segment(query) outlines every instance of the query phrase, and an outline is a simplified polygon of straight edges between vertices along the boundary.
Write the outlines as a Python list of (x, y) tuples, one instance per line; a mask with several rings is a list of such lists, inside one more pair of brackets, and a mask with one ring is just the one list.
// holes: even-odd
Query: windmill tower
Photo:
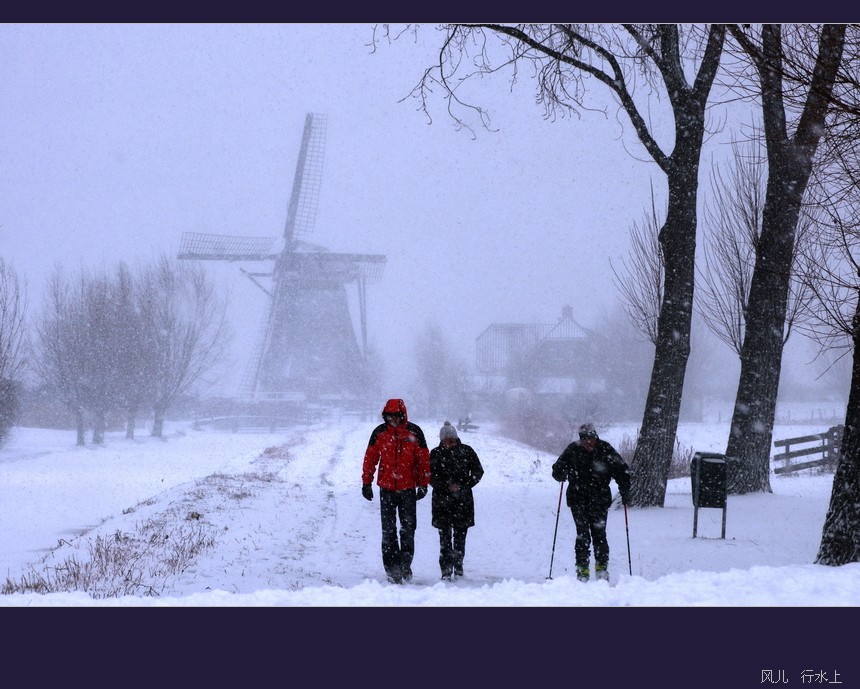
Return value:
[[(341, 399), (360, 393), (356, 389), (367, 351), (366, 285), (380, 277), (386, 260), (384, 255), (334, 253), (299, 239), (313, 231), (322, 179), (326, 121), (325, 115), (308, 113), (306, 117), (286, 219), (283, 248), (278, 252), (272, 253), (277, 237), (229, 236), (186, 232), (181, 239), (179, 259), (270, 263), (270, 270), (262, 272), (241, 271), (265, 293), (268, 304), (253, 353), (247, 365), (239, 394), (246, 399), (297, 402)], [(357, 292), (359, 334), (354, 326), (348, 291), (353, 286)]]

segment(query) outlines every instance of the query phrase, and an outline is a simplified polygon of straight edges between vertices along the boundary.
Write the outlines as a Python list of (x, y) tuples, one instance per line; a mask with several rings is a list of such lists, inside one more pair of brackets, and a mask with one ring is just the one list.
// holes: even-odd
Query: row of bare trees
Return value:
[(126, 437), (133, 438), (136, 421), (144, 411), (153, 417), (151, 435), (162, 438), (165, 415), (173, 403), (218, 362), (228, 344), (225, 301), (201, 267), (162, 256), (133, 270), (122, 261), (112, 270), (93, 271), (84, 269), (70, 278), (61, 267), (55, 268), (48, 282), (43, 309), (34, 327), (33, 366), (39, 378), (59, 397), (74, 417), (78, 444), (83, 446), (88, 425), (92, 424), (92, 442), (102, 444), (109, 415), (121, 413), (126, 417)]
[[(809, 27), (803, 27), (780, 71), (789, 96), (785, 110), (806, 115), (818, 131), (806, 137), (807, 145), (797, 155), (813, 158), (788, 179), (809, 187), (799, 202), (793, 184), (770, 171), (785, 165), (781, 155), (762, 157), (769, 136), (748, 138), (745, 148), (735, 144), (733, 164), (727, 174), (717, 166), (711, 171), (712, 194), (706, 205), (703, 269), (699, 270), (699, 308), (711, 330), (741, 357), (742, 372), (727, 455), (743, 459), (730, 474), (729, 492), (769, 491), (769, 451), (782, 348), (794, 329), (818, 342), (823, 352), (836, 350), (842, 357), (854, 350), (854, 366), (845, 418), (849, 439), (844, 442), (817, 561), (826, 564), (839, 564), (860, 559), (860, 513), (857, 508), (858, 478), (858, 413), (860, 377), (857, 351), (860, 260), (858, 241), (860, 190), (858, 186), (858, 97), (856, 66), (860, 43), (853, 27), (836, 41), (842, 43), (843, 62), (817, 103), (815, 74), (835, 39), (823, 32), (814, 50)], [(620, 281), (636, 299), (624, 294), (640, 322), (655, 323), (657, 315), (643, 307), (655, 292), (646, 281), (634, 281), (632, 272)], [(634, 266), (648, 265), (652, 278), (659, 273), (662, 258), (652, 245), (640, 242), (633, 245)], [(800, 203), (796, 216), (782, 221), (766, 214), (772, 179), (783, 180), (770, 195), (774, 203)], [(771, 148), (788, 147), (783, 126), (770, 133)], [(759, 290), (757, 299), (751, 287), (757, 275), (772, 288)], [(753, 347), (748, 331), (768, 340), (768, 347)], [(736, 439), (753, 435), (765, 446), (743, 445)], [(821, 146), (816, 155), (811, 152), (809, 140), (819, 138)], [(771, 113), (763, 119), (781, 121), (783, 112)], [(804, 97), (798, 99), (798, 86), (809, 85)], [(803, 141), (802, 130), (796, 130), (793, 141)], [(769, 216), (771, 232), (763, 233)], [(782, 251), (773, 248), (776, 242), (785, 245)], [(776, 317), (773, 312), (774, 304), (781, 305)]]
[[(741, 368), (725, 455), (732, 457), (729, 485), (731, 493), (770, 491), (770, 453), (784, 343), (799, 312), (826, 314), (829, 327), (854, 343), (855, 366), (846, 418), (846, 437), (819, 561), (831, 564), (860, 560), (860, 486), (858, 482), (860, 405), (859, 312), (847, 319), (843, 308), (829, 314), (822, 297), (835, 306), (840, 295), (857, 305), (856, 236), (856, 125), (858, 112), (857, 59), (860, 37), (857, 26), (841, 24), (688, 25), (450, 24), (438, 27), (443, 37), (436, 62), (425, 70), (412, 94), (425, 114), (438, 87), (457, 126), (465, 126), (470, 111), (487, 126), (488, 112), (464, 100), (463, 83), (506, 71), (513, 82), (526, 73), (534, 74), (538, 99), (550, 114), (587, 111), (590, 85), (606, 89), (667, 182), (666, 209), (654, 242), (639, 228), (641, 259), (636, 269), (660, 271), (655, 290), (636, 293), (647, 308), (660, 307), (637, 323), (656, 345), (650, 385), (633, 462), (632, 505), (663, 506), (689, 354), (694, 295), (700, 163), (706, 130), (706, 113), (716, 85), (721, 99), (753, 102), (759, 113), (753, 145), (763, 146), (763, 189), (755, 167), (739, 168), (730, 185), (740, 206), (716, 208), (711, 228), (716, 237), (698, 275), (707, 274), (703, 313), (739, 355)], [(822, 227), (822, 210), (830, 217), (829, 228), (815, 233), (834, 232), (834, 242), (806, 244), (831, 248), (806, 260), (810, 271), (799, 292), (791, 289), (805, 246), (801, 239), (807, 226)], [(669, 104), (663, 113), (673, 125), (674, 138), (661, 142), (658, 105)], [(399, 35), (386, 26), (379, 28), (376, 41)], [(817, 168), (831, 172), (810, 185)], [(830, 267), (842, 262), (850, 269), (839, 273)], [(714, 264), (725, 268), (721, 277), (711, 273)]]

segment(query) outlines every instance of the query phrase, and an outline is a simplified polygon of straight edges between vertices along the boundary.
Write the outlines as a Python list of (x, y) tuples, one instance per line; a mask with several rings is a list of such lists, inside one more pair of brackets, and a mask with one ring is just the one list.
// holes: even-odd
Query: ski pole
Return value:
[(556, 520), (553, 540), (552, 549), (551, 560), (550, 564), (549, 573), (547, 579), (552, 579), (551, 575), (552, 571), (557, 534), (560, 512), (562, 496), (564, 481), (562, 481), (560, 487), (559, 498), (558, 503)]
[(628, 523), (627, 506), (625, 503), (624, 505), (625, 523), (627, 542), (629, 572), (632, 577), (632, 566), (630, 550), (629, 527)]

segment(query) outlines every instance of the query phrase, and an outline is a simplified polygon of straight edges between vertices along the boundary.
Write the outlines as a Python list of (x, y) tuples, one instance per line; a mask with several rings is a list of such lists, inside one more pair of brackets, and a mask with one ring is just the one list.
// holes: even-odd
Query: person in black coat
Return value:
[(616, 481), (623, 504), (627, 504), (630, 481), (630, 472), (627, 464), (609, 443), (600, 439), (592, 423), (584, 423), (579, 430), (579, 441), (569, 444), (552, 466), (552, 477), (558, 482), (569, 481), (565, 499), (571, 510), (577, 533), (574, 546), (577, 576), (581, 582), (589, 579), (590, 549), (593, 542), (596, 579), (608, 579), (609, 547), (606, 534), (606, 525), (609, 508), (612, 502), (610, 480)]
[(432, 526), (438, 529), (440, 538), (440, 551), (439, 562), (443, 580), (451, 580), (451, 576), (464, 576), (463, 564), (468, 529), (474, 525), (474, 500), (472, 490), (482, 478), (484, 470), (476, 453), (473, 448), (461, 442), (454, 427), (446, 420), (440, 431), (440, 445), (430, 451), (430, 484), (432, 488)]

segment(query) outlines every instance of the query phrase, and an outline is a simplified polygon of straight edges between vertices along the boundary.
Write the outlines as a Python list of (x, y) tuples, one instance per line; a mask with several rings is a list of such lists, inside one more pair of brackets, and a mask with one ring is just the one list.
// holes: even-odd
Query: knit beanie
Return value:
[(440, 431), (439, 436), (441, 440), (448, 439), (458, 439), (458, 435), (455, 427), (451, 425), (450, 421), (445, 421)]
[(579, 435), (580, 439), (591, 438), (596, 439), (600, 439), (593, 424), (591, 423), (583, 423), (579, 429)]

